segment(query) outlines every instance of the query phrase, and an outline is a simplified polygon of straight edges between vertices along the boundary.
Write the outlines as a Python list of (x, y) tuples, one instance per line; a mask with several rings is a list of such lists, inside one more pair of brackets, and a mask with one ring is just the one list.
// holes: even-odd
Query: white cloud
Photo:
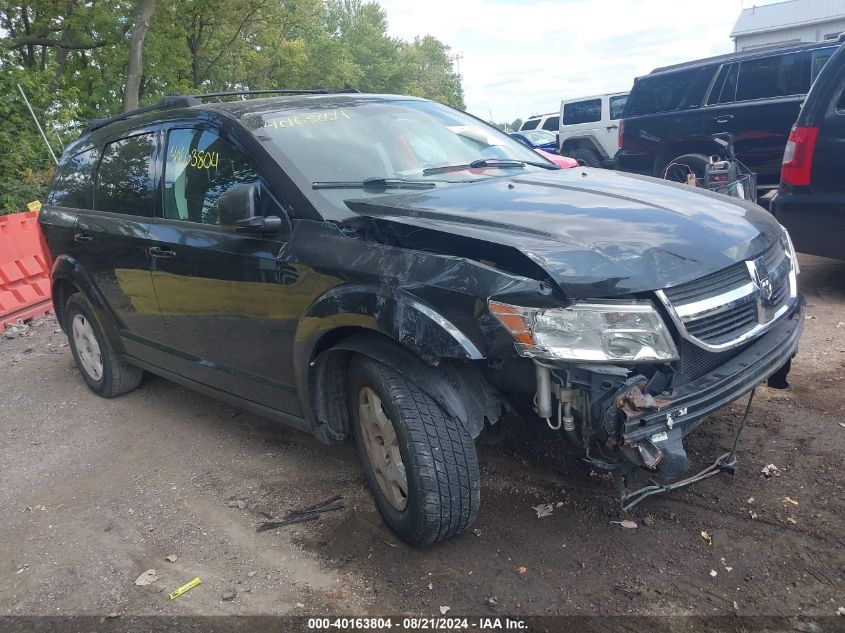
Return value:
[(406, 39), (431, 33), (463, 56), (460, 65), (468, 111), (487, 120), (490, 111), (496, 121), (506, 121), (558, 110), (561, 99), (629, 89), (635, 77), (650, 72), (653, 68), (732, 51), (734, 45), (729, 35), (742, 7), (741, 0), (542, 0), (535, 2), (511, 0), (378, 0), (387, 12), (390, 34)]

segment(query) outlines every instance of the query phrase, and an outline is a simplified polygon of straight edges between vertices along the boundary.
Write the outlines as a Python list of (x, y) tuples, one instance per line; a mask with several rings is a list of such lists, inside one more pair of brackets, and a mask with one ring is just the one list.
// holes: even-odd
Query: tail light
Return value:
[(784, 153), (781, 175), (782, 182), (795, 186), (808, 186), (810, 182), (812, 163), (819, 127), (794, 127), (791, 131)]
[(624, 128), (625, 124), (624, 119), (620, 119), (618, 127), (618, 148), (621, 149), (624, 147)]

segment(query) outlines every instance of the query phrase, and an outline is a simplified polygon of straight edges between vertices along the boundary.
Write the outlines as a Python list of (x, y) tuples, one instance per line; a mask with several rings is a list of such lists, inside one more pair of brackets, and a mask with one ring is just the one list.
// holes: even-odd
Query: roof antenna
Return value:
[(58, 165), (58, 161), (54, 152), (27, 98), (24, 91), (18, 82), (17, 86), (29, 111), (30, 112), (41, 135), (45, 143), (54, 162)]

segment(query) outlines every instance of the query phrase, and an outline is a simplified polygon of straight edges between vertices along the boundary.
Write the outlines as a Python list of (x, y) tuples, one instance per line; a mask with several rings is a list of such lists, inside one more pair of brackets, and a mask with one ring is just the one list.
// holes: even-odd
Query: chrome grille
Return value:
[(657, 293), (671, 314), (683, 337), (711, 352), (732, 349), (759, 332), (784, 313), (796, 295), (794, 267), (783, 241), (778, 241), (753, 260), (739, 263), (696, 280)]

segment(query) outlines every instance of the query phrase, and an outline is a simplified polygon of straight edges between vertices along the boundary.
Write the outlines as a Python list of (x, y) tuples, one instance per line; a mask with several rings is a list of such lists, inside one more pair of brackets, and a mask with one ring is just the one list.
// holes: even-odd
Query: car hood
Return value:
[(492, 178), (419, 192), (346, 201), (346, 205), (357, 214), (513, 247), (538, 264), (571, 297), (610, 297), (670, 287), (710, 274), (742, 260), (752, 259), (781, 237), (781, 229), (772, 216), (757, 205), (704, 190), (642, 176), (597, 169), (577, 168), (564, 170), (527, 173), (513, 177)]

